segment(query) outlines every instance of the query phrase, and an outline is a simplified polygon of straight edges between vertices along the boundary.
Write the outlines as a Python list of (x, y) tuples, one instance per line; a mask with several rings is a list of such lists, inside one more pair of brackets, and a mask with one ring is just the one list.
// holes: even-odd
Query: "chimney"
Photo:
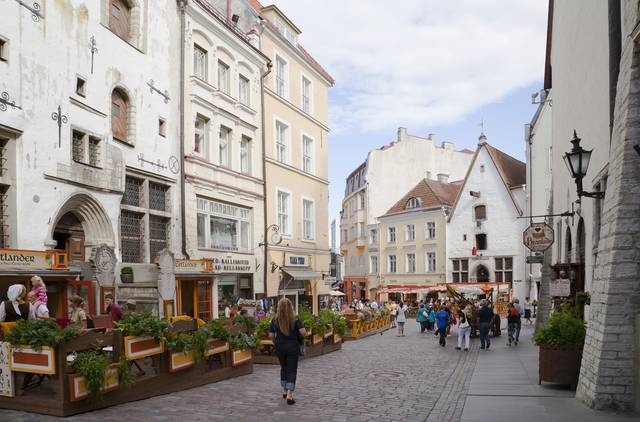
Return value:
[(445, 141), (443, 141), (441, 145), (443, 150), (453, 150), (454, 148), (454, 147), (453, 143)]
[(437, 178), (438, 182), (443, 183), (448, 183), (449, 174), (440, 173), (437, 176)]
[(426, 171), (426, 178), (427, 180), (431, 180), (431, 171)]
[(429, 133), (427, 137), (427, 139), (431, 141), (435, 141), (436, 137), (435, 139), (435, 134), (431, 133)]
[(407, 129), (403, 127), (399, 127), (397, 133), (397, 141), (399, 142), (407, 138)]

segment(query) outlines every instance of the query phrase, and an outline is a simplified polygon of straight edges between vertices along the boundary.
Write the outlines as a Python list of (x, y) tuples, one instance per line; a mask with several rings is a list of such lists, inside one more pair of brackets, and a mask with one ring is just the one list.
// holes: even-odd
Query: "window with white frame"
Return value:
[(420, 199), (415, 197), (411, 197), (407, 202), (405, 206), (405, 209), (409, 209), (416, 208), (420, 207)]
[(194, 75), (203, 80), (207, 81), (207, 51), (194, 43), (193, 69)]
[(414, 241), (415, 239), (415, 225), (413, 224), (407, 224), (405, 228), (405, 240), (408, 241)]
[(313, 172), (313, 139), (303, 134), (302, 139), (302, 154), (303, 152), (302, 161), (302, 169), (305, 173), (312, 174)]
[(396, 255), (389, 255), (388, 258), (388, 272), (391, 273), (396, 273), (397, 271), (397, 264)]
[(312, 91), (312, 84), (310, 80), (302, 75), (302, 108), (305, 113), (310, 114), (312, 113), (312, 105), (311, 101)]
[(276, 158), (278, 162), (284, 163), (288, 163), (288, 133), (289, 127), (284, 123), (277, 120), (275, 124), (276, 146)]
[(513, 257), (495, 257), (495, 272), (496, 282), (513, 282)]
[(274, 23), (279, 32), (293, 45), (296, 46), (297, 44), (297, 34), (287, 25), (283, 22), (281, 18), (275, 17)]
[(277, 204), (278, 224), (280, 231), (283, 235), (291, 236), (291, 195), (289, 192), (278, 190), (277, 193)]
[(377, 229), (371, 229), (370, 232), (369, 244), (374, 245), (377, 243)]
[(218, 61), (218, 89), (228, 95), (230, 94), (230, 70), (228, 65), (222, 61)]
[(239, 75), (239, 100), (242, 105), (250, 106), (250, 80), (243, 75)]
[(468, 282), (469, 280), (468, 272), (469, 264), (469, 259), (452, 259), (453, 268), (452, 275), (453, 282)]
[(388, 228), (387, 239), (389, 243), (394, 243), (396, 240), (396, 232), (395, 227), (390, 227)]
[(303, 240), (307, 240), (310, 241), (315, 239), (315, 229), (314, 231), (315, 223), (315, 205), (313, 200), (303, 199), (302, 204), (303, 212)]
[(370, 273), (372, 274), (376, 274), (378, 271), (378, 258), (379, 257), (371, 255), (373, 256), (370, 256)]
[(245, 136), (242, 136), (240, 144), (240, 169), (241, 173), (247, 174), (251, 174), (251, 139)]
[(207, 121), (204, 117), (197, 115), (194, 126), (194, 152), (198, 154), (204, 155), (206, 150), (206, 141)]
[(287, 63), (281, 56), (276, 56), (276, 73), (275, 77), (276, 91), (277, 95), (284, 98), (286, 97), (287, 87), (287, 75), (288, 71), (287, 67)]
[(436, 272), (436, 253), (434, 252), (427, 252), (425, 261), (426, 263), (426, 269), (425, 267), (426, 272), (431, 273)]
[(425, 239), (428, 240), (435, 239), (436, 237), (436, 231), (435, 222), (427, 222), (425, 226)]
[(416, 269), (416, 264), (415, 253), (410, 253), (406, 254), (406, 272), (409, 273), (415, 273)]
[(251, 209), (204, 198), (197, 196), (197, 223), (198, 247), (204, 249), (212, 249), (245, 252), (249, 250), (251, 243), (252, 210)]
[(74, 129), (72, 132), (72, 157), (73, 161), (95, 167), (101, 167), (101, 139), (97, 137), (88, 135), (88, 134), (80, 130)]
[(219, 162), (220, 166), (229, 167), (229, 160), (231, 136), (231, 130), (223, 126), (220, 126), (219, 137)]

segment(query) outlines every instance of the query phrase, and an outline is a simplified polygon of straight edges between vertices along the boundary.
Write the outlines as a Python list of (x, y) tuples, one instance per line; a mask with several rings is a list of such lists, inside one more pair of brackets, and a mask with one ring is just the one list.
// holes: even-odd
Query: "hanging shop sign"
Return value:
[(550, 280), (550, 297), (566, 297), (570, 296), (570, 280), (568, 279), (558, 278), (560, 279)]
[(49, 251), (38, 251), (11, 249), (0, 249), (0, 270), (8, 270), (12, 271), (19, 270), (47, 270), (52, 268), (52, 253)]
[(542, 252), (548, 249), (554, 242), (554, 231), (552, 227), (545, 223), (532, 223), (523, 233), (523, 244), (529, 249), (534, 252)]

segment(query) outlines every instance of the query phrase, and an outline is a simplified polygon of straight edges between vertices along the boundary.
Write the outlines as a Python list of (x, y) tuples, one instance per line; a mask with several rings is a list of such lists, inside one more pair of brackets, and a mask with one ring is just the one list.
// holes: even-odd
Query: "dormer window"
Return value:
[(413, 197), (407, 201), (405, 208), (406, 209), (420, 208), (420, 202), (419, 198)]
[(275, 21), (275, 25), (280, 33), (293, 45), (297, 45), (297, 34), (280, 18), (276, 17)]

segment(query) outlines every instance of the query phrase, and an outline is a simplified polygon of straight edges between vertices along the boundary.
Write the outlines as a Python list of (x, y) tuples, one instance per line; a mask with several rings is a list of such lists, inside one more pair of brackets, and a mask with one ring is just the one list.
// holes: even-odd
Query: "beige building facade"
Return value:
[(267, 247), (267, 256), (264, 267), (267, 297), (288, 296), (298, 305), (304, 302), (316, 312), (321, 299), (327, 301), (329, 290), (323, 279), (330, 271), (330, 254), (328, 224), (328, 90), (333, 84), (333, 78), (297, 43), (301, 31), (275, 6), (262, 7), (258, 2), (251, 2), (264, 19), (261, 40), (261, 50), (272, 62), (271, 72), (264, 78), (263, 90), (264, 102), (264, 152), (266, 182), (264, 195), (266, 199), (264, 232), (262, 236)]

